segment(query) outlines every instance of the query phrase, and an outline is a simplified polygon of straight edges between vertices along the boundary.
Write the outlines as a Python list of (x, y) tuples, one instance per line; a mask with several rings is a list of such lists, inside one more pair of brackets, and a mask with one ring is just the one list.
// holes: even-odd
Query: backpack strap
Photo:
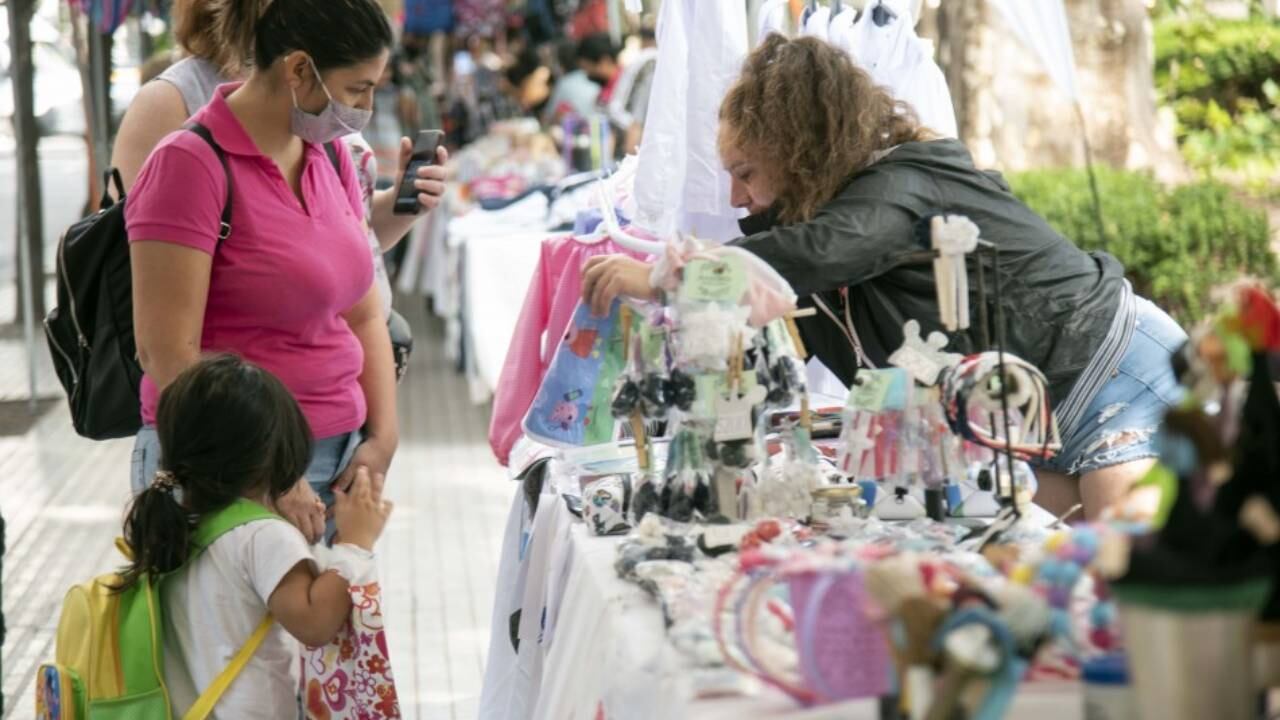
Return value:
[[(268, 613), (228, 665), (224, 668), (183, 717), (183, 720), (206, 720), (222, 697), (259, 649), (275, 622), (273, 617)], [(203, 519), (197, 527), (192, 538), (194, 546), (193, 556), (206, 549), (222, 535), (238, 527), (254, 521), (280, 517), (261, 505), (246, 499), (238, 499), (226, 508)]]
[(325, 143), (323, 147), (339, 178), (341, 182), (342, 176), (340, 161), (338, 155), (337, 144), (342, 140), (336, 140), (330, 143)]
[(224, 151), (214, 138), (210, 130), (204, 125), (195, 121), (190, 121), (183, 127), (203, 139), (215, 153), (224, 171), (227, 184), (226, 198), (221, 217), (221, 222), (218, 237), (219, 244), (230, 236), (233, 204), (232, 177)]
[(202, 519), (192, 536), (194, 548), (193, 556), (204, 550), (225, 533), (242, 525), (258, 520), (275, 518), (280, 520), (280, 516), (260, 504), (241, 497), (227, 507)]

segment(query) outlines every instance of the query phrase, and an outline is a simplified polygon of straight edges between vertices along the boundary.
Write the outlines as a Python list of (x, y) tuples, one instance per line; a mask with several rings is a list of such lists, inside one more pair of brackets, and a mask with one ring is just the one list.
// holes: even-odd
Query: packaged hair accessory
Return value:
[(592, 481), (583, 487), (583, 516), (589, 530), (593, 535), (602, 536), (627, 534), (631, 528), (628, 518), (628, 513), (632, 499), (632, 482), (628, 476), (611, 476)]

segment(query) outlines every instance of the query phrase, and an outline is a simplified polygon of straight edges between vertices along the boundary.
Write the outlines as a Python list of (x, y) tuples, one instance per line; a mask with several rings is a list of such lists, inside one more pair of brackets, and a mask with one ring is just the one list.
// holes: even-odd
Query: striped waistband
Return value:
[(1129, 283), (1126, 279), (1123, 286), (1118, 309), (1106, 336), (1075, 384), (1069, 395), (1055, 411), (1061, 435), (1065, 439), (1070, 437), (1080, 421), (1082, 415), (1101, 389), (1117, 370), (1129, 345), (1135, 329), (1138, 309), (1136, 298)]

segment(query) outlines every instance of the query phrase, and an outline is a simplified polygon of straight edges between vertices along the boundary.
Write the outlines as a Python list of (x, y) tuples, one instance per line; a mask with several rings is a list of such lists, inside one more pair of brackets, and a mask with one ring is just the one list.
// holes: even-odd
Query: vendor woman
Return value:
[[(820, 313), (799, 322), (806, 346), (848, 386), (861, 361), (883, 368), (903, 340), (903, 323), (916, 318), (927, 332), (942, 330), (932, 260), (919, 260), (929, 216), (963, 214), (979, 226), (982, 238), (998, 246), (1006, 350), (1038, 366), (1045, 373), (1062, 433), (1062, 452), (1036, 469), (1040, 484), (1037, 502), (1052, 511), (1064, 511), (1080, 501), (1091, 518), (1123, 497), (1155, 462), (1154, 430), (1179, 393), (1169, 357), (1187, 338), (1176, 322), (1149, 301), (1132, 293), (1120, 262), (1106, 253), (1084, 253), (1016, 198), (999, 174), (978, 170), (962, 142), (936, 136), (851, 61), (847, 53), (813, 38), (788, 39), (774, 34), (746, 59), (742, 74), (721, 105), (719, 145), (723, 162), (732, 177), (732, 204), (751, 213), (741, 224), (746, 236), (734, 242), (770, 263)], [(650, 266), (624, 256), (595, 257), (584, 270), (583, 297), (600, 312), (619, 294), (651, 298)], [(966, 353), (983, 350), (975, 316), (974, 329), (949, 334), (949, 350)], [(988, 290), (994, 285), (991, 265), (986, 268)], [(977, 275), (973, 256), (968, 261), (971, 276)]]

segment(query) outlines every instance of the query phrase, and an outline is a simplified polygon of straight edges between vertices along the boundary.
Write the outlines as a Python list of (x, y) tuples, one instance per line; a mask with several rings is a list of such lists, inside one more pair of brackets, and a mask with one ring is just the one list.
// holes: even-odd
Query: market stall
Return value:
[[(907, 266), (930, 317), (893, 316), (893, 342), (866, 353), (847, 297), (834, 309), (813, 291), (811, 308), (801, 309), (796, 287), (762, 256), (725, 241), (739, 215), (715, 152), (718, 102), (746, 53), (747, 17), (739, 8), (689, 1), (663, 3), (654, 91), (671, 102), (651, 111), (638, 161), (575, 195), (573, 227), (534, 239), (513, 229), (555, 213), (555, 198), (528, 200), (529, 216), (494, 235), (525, 237), (540, 248), (496, 383), (489, 442), (518, 483), (504, 539), (481, 708), (482, 718), (814, 717), (949, 718), (1250, 718), (1267, 686), (1268, 622), (1280, 615), (1272, 591), (1280, 540), (1277, 371), (1280, 311), (1267, 289), (1249, 283), (1225, 290), (1215, 315), (1183, 347), (1162, 347), (1158, 370), (1181, 395), (1160, 426), (1141, 430), (1160, 457), (1132, 495), (1089, 524), (1036, 507), (1038, 472), (1068, 446), (1050, 388), (1063, 380), (1011, 350), (1008, 246), (982, 237), (992, 212), (972, 219), (942, 207), (922, 210), (892, 261)], [(946, 129), (951, 106), (928, 100), (940, 76), (915, 39), (909, 2), (865, 4), (847, 32), (867, 34), (847, 50), (866, 67), (912, 69), (913, 82), (892, 89)], [(832, 322), (843, 357), (857, 358), (847, 386), (816, 382), (796, 321), (821, 312)], [(783, 2), (764, 2), (758, 34), (805, 32), (843, 48), (822, 13), (844, 12), (812, 3), (797, 19)], [(634, 293), (584, 292), (583, 270), (602, 254), (645, 275)], [(1119, 339), (1113, 350), (1088, 349), (1082, 365), (1124, 354), (1135, 315), (1112, 308)], [(475, 251), (497, 257), (501, 245), (466, 239), (468, 269)], [(1115, 276), (1116, 306), (1135, 307), (1127, 283)], [(1119, 406), (1090, 417), (1100, 425), (1124, 408)], [(479, 238), (459, 222), (449, 235)], [(493, 348), (500, 343), (464, 341), (465, 349)], [(463, 304), (504, 293), (494, 286)], [(486, 313), (484, 327), (507, 327)], [(465, 307), (463, 326), (479, 316)]]
[[(555, 632), (544, 631), (542, 642), (530, 635), (542, 656), (540, 674), (522, 687), (527, 696), (504, 698), (529, 710), (528, 717), (596, 717), (599, 710), (608, 718), (692, 718), (703, 720), (756, 717), (816, 720), (823, 718), (881, 718), (878, 701), (860, 700), (805, 709), (778, 689), (754, 686), (750, 695), (698, 698), (697, 670), (665, 636), (663, 612), (655, 601), (636, 585), (620, 579), (613, 568), (622, 539), (592, 536), (554, 494), (545, 494), (551, 517), (539, 525), (535, 532), (554, 538), (537, 556), (529, 556), (523, 572), (546, 578), (545, 582), (556, 587), (559, 598), (543, 622)], [(1048, 680), (1021, 688), (1009, 716), (1052, 720), (1084, 718), (1081, 684), (1060, 680)], [(510, 644), (510, 633), (502, 633), (501, 642)]]
[(1250, 717), (1267, 678), (1270, 633), (1253, 627), (1270, 617), (1280, 529), (1275, 481), (1280, 405), (1274, 380), (1280, 341), (1280, 309), (1264, 289), (1247, 283), (1231, 291), (1220, 313), (1177, 357), (1191, 402), (1167, 416), (1161, 462), (1143, 483), (1164, 496), (1157, 517), (1142, 517), (1120, 506), (1107, 522), (1068, 526), (1030, 504), (1035, 479), (1025, 461), (1056, 449), (1054, 420), (1042, 413), (1044, 380), (1033, 367), (999, 349), (967, 358), (947, 357), (932, 339), (909, 341), (893, 368), (864, 371), (839, 409), (812, 408), (786, 324), (789, 311), (745, 290), (764, 280), (729, 250), (687, 249), (663, 307), (619, 303), (604, 319), (579, 310), (557, 348), (508, 461), (520, 481), (506, 530), (481, 717), (828, 717), (995, 718)]
[(435, 315), (446, 323), (446, 351), (459, 365), (470, 386), (474, 402), (488, 401), (497, 385), (507, 349), (523, 304), (525, 292), (538, 266), (543, 241), (573, 231), (580, 212), (593, 206), (590, 183), (602, 175), (598, 172), (571, 173), (572, 158), (560, 151), (535, 120), (498, 122), (482, 140), (467, 146), (450, 159), (450, 184), (440, 207), (414, 229), (397, 278), (397, 290), (405, 295), (426, 297)]

